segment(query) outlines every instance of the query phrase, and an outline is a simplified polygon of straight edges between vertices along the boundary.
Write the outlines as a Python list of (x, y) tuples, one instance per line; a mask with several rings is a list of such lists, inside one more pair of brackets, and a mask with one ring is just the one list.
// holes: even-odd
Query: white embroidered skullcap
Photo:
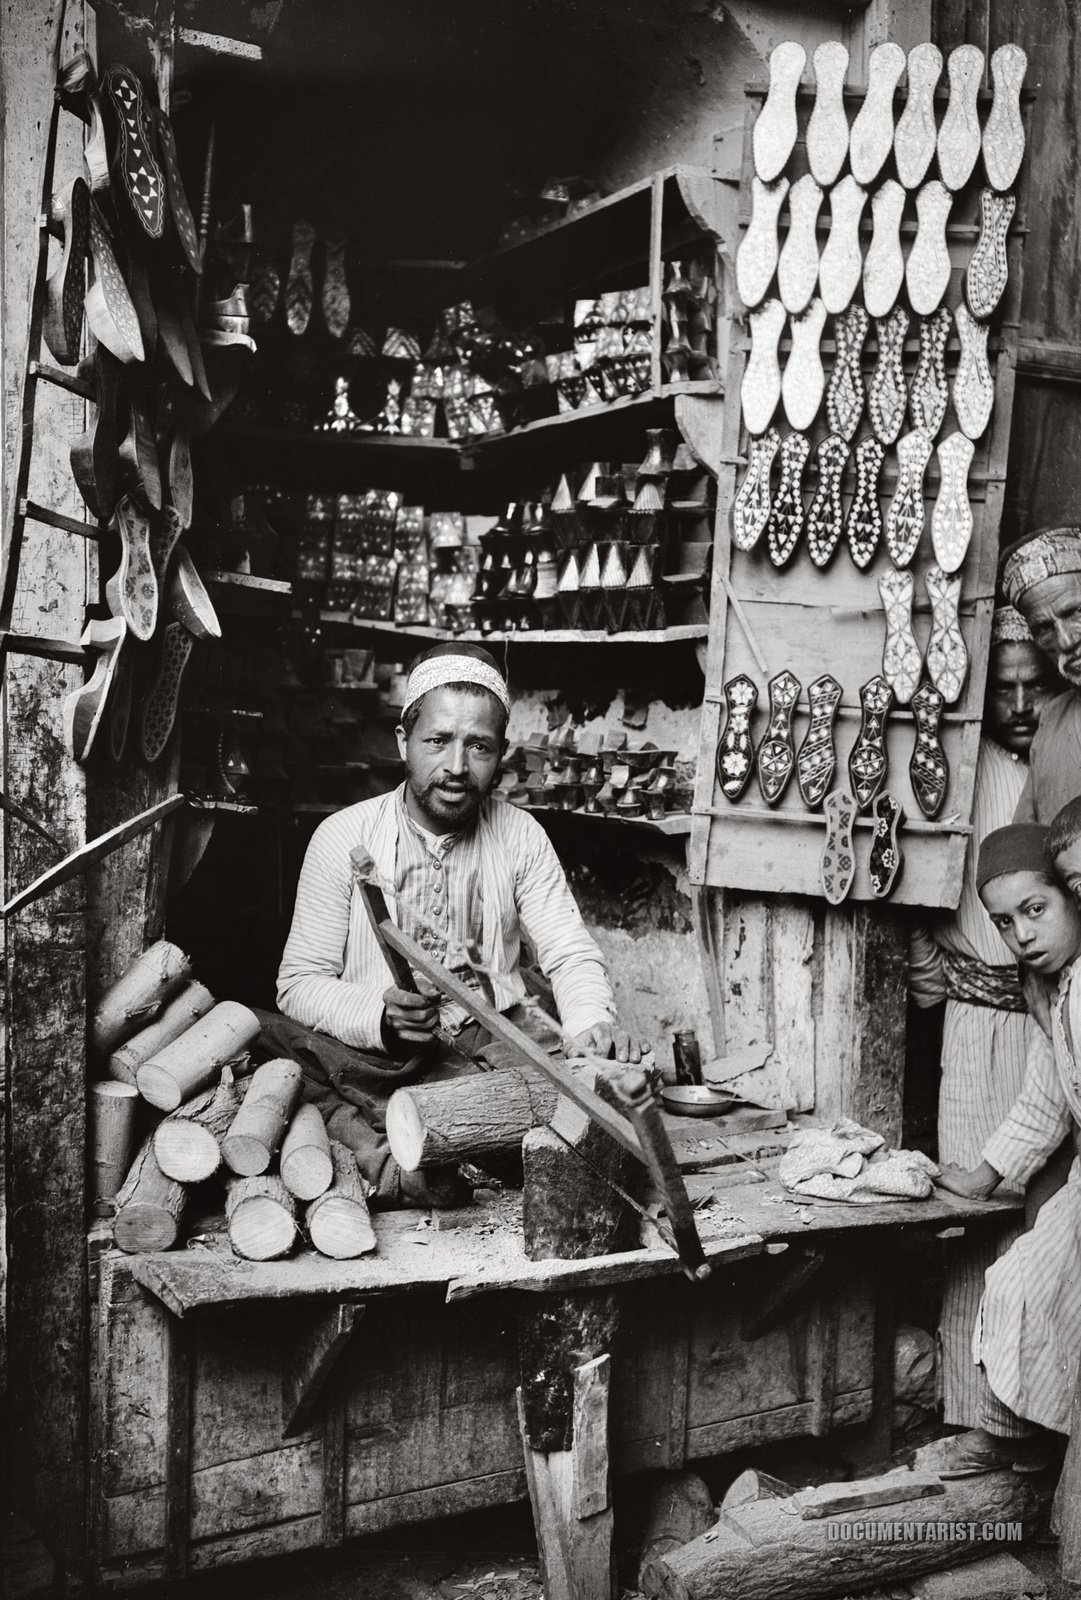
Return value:
[(452, 684), (466, 683), (476, 685), (489, 691), (501, 704), (505, 712), (509, 713), (510, 701), (507, 685), (501, 674), (491, 664), (472, 655), (446, 653), (429, 656), (416, 664), (408, 677), (402, 713), (428, 692)]
[(1002, 575), (1002, 589), (1008, 603), (1016, 606), (1030, 588), (1048, 578), (1081, 572), (1081, 527), (1069, 526), (1042, 530), (1024, 541), (1020, 541), (1006, 552)]
[(1012, 606), (1004, 605), (997, 607), (993, 613), (990, 640), (992, 647), (1007, 642), (1032, 642), (1032, 636), (1028, 626), (1020, 612)]

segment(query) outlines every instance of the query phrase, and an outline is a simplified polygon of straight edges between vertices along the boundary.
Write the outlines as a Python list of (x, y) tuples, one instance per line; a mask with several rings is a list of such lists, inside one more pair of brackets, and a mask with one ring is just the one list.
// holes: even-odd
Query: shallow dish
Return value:
[(728, 1111), (735, 1102), (734, 1097), (704, 1085), (665, 1085), (660, 1092), (665, 1109), (674, 1114), (688, 1116), (711, 1116)]

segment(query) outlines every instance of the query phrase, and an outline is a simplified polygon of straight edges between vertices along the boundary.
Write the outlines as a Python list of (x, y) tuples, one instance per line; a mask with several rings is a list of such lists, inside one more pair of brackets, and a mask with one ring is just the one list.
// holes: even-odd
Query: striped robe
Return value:
[[(984, 1144), (1012, 1108), (1025, 1079), (1027, 1015), (947, 999), (944, 1020), (938, 1124), (938, 1148), (941, 1159), (971, 1169), (979, 1163)], [(930, 941), (920, 941), (910, 980), (916, 1003), (927, 1005), (946, 998), (939, 948), (995, 966), (1013, 967), (1008, 951), (982, 905), (976, 887), (976, 863), (980, 841), (993, 830), (1010, 823), (1027, 778), (1028, 767), (986, 737), (980, 743), (975, 783), (972, 835), (958, 909), (933, 928)], [(971, 1354), (972, 1334), (988, 1268), (1017, 1239), (1024, 1225), (1010, 1223), (1000, 1230), (982, 1229), (948, 1245), (939, 1330), (939, 1385), (946, 1423), (967, 1427), (978, 1426), (982, 1384)]]
[[(992, 1391), (1016, 1416), (1066, 1434), (1081, 1355), (1081, 1163), (1075, 1156), (1066, 1182), (1041, 1209), (1034, 1225), (987, 1271), (984, 1295), (973, 1338), (973, 1357), (983, 1365)], [(1081, 961), (1063, 974), (1052, 1012), (1052, 1041), (1030, 1023), (1028, 1061), (1024, 1088), (1008, 1117), (987, 1143), (981, 1155), (1012, 1184), (1023, 1187), (1056, 1149), (1069, 1130), (1081, 1123), (1081, 1074), (1069, 1041), (1081, 1041)]]

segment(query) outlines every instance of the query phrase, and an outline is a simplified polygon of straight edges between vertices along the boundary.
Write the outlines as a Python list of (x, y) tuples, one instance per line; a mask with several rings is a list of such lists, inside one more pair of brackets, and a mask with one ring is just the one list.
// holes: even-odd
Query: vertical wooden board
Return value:
[[(798, 1112), (813, 1110), (815, 1093), (814, 1076), (816, 1030), (813, 1004), (814, 924), (810, 906), (794, 900), (780, 899), (773, 907), (772, 952), (775, 973), (783, 974), (783, 981), (773, 984), (773, 1057), (764, 1070), (767, 1080), (776, 1077), (783, 1104)], [(733, 1086), (738, 1094), (740, 1079)]]
[(750, 1344), (740, 1337), (738, 1304), (743, 1294), (754, 1293), (759, 1274), (752, 1264), (737, 1276), (741, 1296), (732, 1294), (732, 1279), (727, 1284), (710, 1280), (692, 1300), (689, 1356), (687, 1424), (689, 1429), (793, 1405), (802, 1400), (801, 1376), (794, 1358), (788, 1331), (784, 1325)]
[(853, 925), (853, 909), (846, 907), (832, 908), (826, 907), (822, 924), (821, 1012), (817, 1030), (815, 1078), (815, 1110), (820, 1118), (834, 1118), (849, 1114), (858, 1063), (856, 1005), (857, 983), (856, 964), (858, 956)]
[(900, 1144), (907, 939), (905, 925), (885, 908), (844, 906), (826, 910), (823, 935), (822, 1008), (816, 1065), (816, 1111), (823, 1117), (849, 1116), (879, 1132), (890, 1146)]
[(772, 962), (770, 904), (766, 898), (733, 893), (726, 896), (722, 976), (722, 987), (725, 997), (726, 1048), (731, 1051), (759, 1042), (769, 1037), (768, 1031), (772, 1017)]
[(168, 1314), (157, 1300), (133, 1282), (125, 1259), (108, 1254), (101, 1262), (100, 1308), (101, 1480), (103, 1494), (110, 1497), (165, 1483), (168, 1421), (166, 1373), (168, 1362)]
[(690, 1300), (686, 1283), (674, 1279), (667, 1282), (664, 1297), (657, 1297), (655, 1285), (628, 1285), (621, 1291), (620, 1314), (614, 1339), (610, 1427), (612, 1451), (616, 1472), (681, 1466), (686, 1428), (688, 1320)]
[(873, 1382), (875, 1307), (873, 1272), (853, 1257), (851, 1249), (842, 1241), (835, 1248), (839, 1257), (844, 1278), (843, 1293), (838, 1296), (838, 1330), (835, 1393), (840, 1396), (871, 1388)]
[(574, 1372), (571, 1458), (572, 1467), (571, 1510), (578, 1522), (594, 1517), (609, 1507), (609, 1400), (612, 1356), (604, 1354), (578, 1367)]
[[(292, 1322), (281, 1309), (273, 1315), (246, 1310), (194, 1323), (192, 1470), (201, 1471), (227, 1461), (271, 1451), (282, 1445), (282, 1376)], [(313, 1437), (318, 1428), (305, 1427), (295, 1438)]]

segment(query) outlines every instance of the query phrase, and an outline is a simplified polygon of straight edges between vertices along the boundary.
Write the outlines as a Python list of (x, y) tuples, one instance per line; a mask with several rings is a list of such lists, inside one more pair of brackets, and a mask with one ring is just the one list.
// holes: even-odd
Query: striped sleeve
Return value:
[(984, 1146), (982, 1156), (1006, 1181), (1023, 1188), (1060, 1145), (1070, 1128), (1072, 1120), (1055, 1063), (1052, 1045), (1040, 1028), (1030, 1020), (1028, 1024), (1026, 1073), (1021, 1092), (1006, 1118)]

